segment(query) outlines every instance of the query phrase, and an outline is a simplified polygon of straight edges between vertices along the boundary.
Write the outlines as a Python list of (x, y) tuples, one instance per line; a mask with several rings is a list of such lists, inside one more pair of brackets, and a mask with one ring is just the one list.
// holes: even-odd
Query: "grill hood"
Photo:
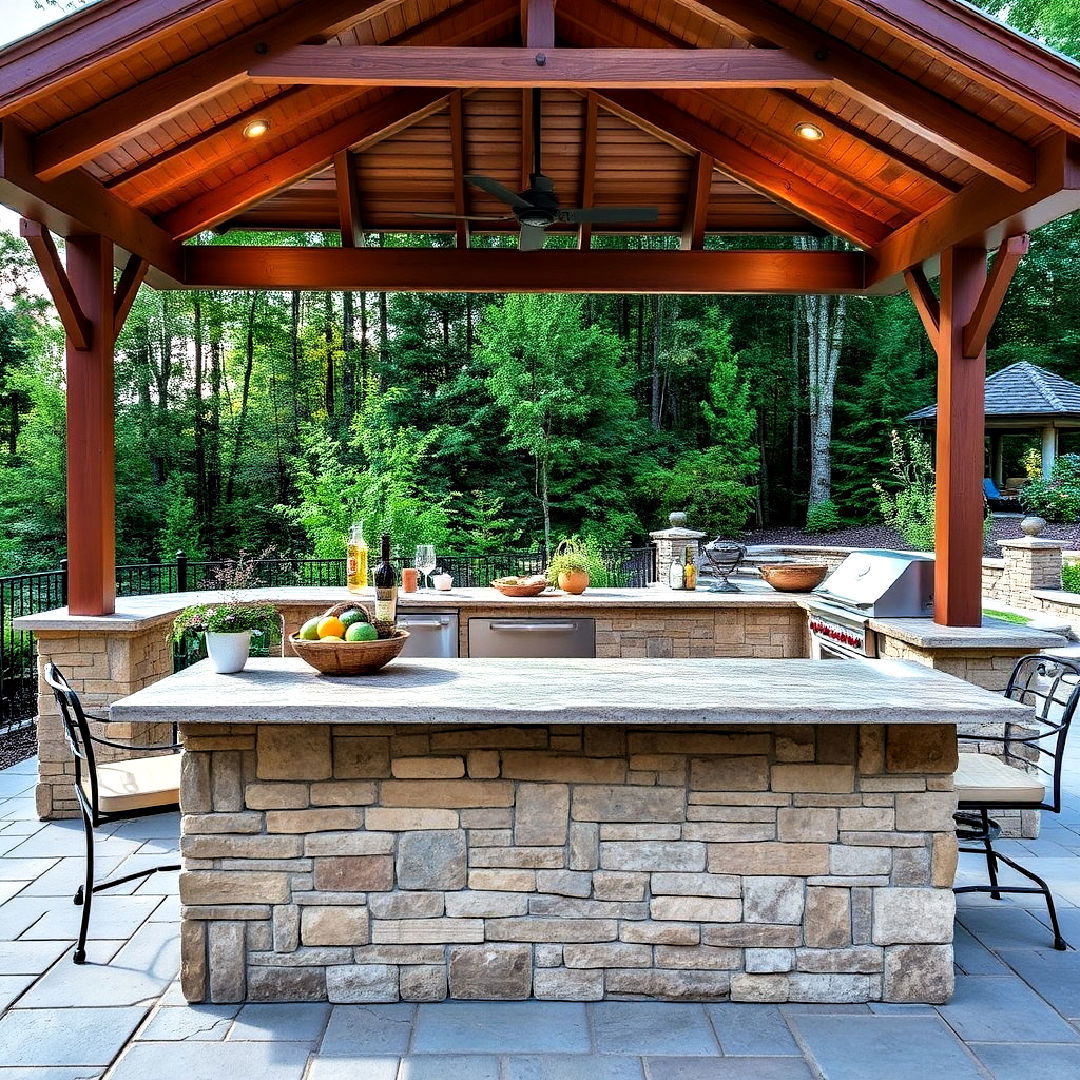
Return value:
[(918, 617), (932, 614), (934, 560), (927, 556), (882, 549), (867, 549), (851, 553), (824, 582), (813, 590), (814, 597), (853, 609), (867, 617)]

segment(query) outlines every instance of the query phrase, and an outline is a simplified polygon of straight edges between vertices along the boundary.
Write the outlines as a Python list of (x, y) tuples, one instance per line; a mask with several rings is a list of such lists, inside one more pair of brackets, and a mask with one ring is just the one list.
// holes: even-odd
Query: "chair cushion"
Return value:
[(968, 753), (959, 755), (959, 767), (954, 776), (954, 784), (960, 804), (970, 803), (978, 805), (995, 806), (1004, 803), (1025, 803), (1038, 806), (1045, 798), (1045, 786), (1039, 779), (1005, 763), (1002, 759), (988, 754)]
[[(99, 798), (99, 810), (104, 813), (115, 813), (166, 806), (179, 803), (180, 767), (180, 754), (169, 754), (99, 764), (97, 769)], [(90, 799), (90, 781), (84, 777), (81, 784), (86, 795)]]

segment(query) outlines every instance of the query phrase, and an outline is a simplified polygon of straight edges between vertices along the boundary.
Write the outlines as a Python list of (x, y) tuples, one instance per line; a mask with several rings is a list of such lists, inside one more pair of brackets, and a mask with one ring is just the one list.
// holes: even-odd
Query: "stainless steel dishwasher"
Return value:
[(468, 623), (469, 656), (475, 658), (591, 658), (595, 657), (595, 620), (572, 618), (469, 618)]
[(415, 611), (403, 612), (399, 610), (396, 622), (411, 634), (402, 651), (401, 656), (448, 658), (456, 658), (459, 654), (459, 617), (457, 612), (423, 612)]

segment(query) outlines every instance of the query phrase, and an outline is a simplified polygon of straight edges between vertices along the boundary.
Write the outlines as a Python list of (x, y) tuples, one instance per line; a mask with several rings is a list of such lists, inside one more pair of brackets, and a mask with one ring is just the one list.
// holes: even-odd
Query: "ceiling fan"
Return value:
[(511, 207), (513, 213), (502, 215), (456, 215), (426, 214), (421, 216), (487, 221), (503, 221), (515, 218), (520, 223), (519, 250), (532, 251), (543, 248), (548, 227), (558, 223), (583, 224), (606, 224), (657, 221), (659, 211), (654, 207), (561, 208), (552, 180), (541, 171), (541, 90), (533, 89), (533, 167), (528, 188), (518, 194), (492, 178), (479, 175), (465, 175), (465, 181)]

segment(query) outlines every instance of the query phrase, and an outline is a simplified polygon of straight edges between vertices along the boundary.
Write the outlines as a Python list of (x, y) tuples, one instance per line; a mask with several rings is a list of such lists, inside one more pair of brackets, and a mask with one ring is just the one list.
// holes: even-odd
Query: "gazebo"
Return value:
[[(1038, 431), (1041, 436), (1041, 463), (1043, 476), (1049, 479), (1058, 453), (1058, 431), (1080, 429), (1080, 386), (1027, 361), (1021, 361), (1000, 370), (987, 378), (984, 385), (985, 408), (985, 428), (989, 436), (990, 452), (989, 462), (990, 476), (999, 488), (1005, 486), (1003, 447), (1003, 435)], [(909, 414), (904, 420), (918, 424), (936, 424), (938, 408), (935, 404)]]
[[(70, 612), (108, 614), (114, 606), (113, 343), (141, 281), (158, 288), (882, 294), (909, 289), (939, 357), (937, 621), (955, 626), (980, 623), (985, 342), (1031, 230), (1080, 207), (1080, 68), (956, 0), (419, 0), (101, 0), (0, 52), (0, 202), (17, 211), (67, 333), (68, 481)], [(334, 232), (341, 245), (248, 247), (189, 243), (202, 232), (233, 228)], [(673, 251), (593, 249), (593, 238), (610, 233), (668, 234)], [(445, 232), (453, 247), (366, 247), (370, 234)], [(522, 231), (524, 252), (472, 242), (474, 228), (498, 235)], [(783, 239), (798, 234), (840, 238), (827, 251)], [(547, 230), (568, 237), (571, 249), (540, 250)], [(561, 216), (549, 199), (552, 184), (562, 205), (601, 211)], [(602, 211), (628, 205), (649, 210), (632, 220)], [(535, 159), (535, 132), (545, 150), (543, 171)], [(61, 261), (51, 235), (67, 241)]]

